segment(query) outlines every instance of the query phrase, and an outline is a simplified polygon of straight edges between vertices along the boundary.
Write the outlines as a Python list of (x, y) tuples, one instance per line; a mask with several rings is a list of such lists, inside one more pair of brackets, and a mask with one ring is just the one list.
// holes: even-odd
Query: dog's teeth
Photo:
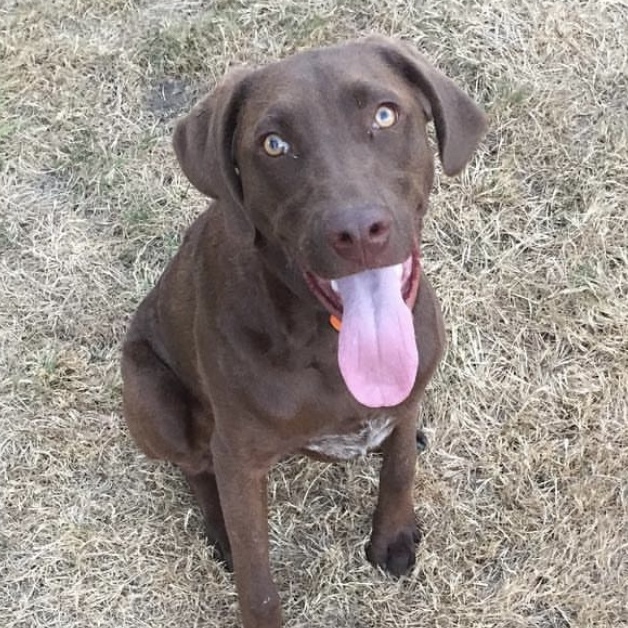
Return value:
[(403, 275), (403, 264), (399, 264), (394, 266), (394, 270), (400, 279)]
[(335, 293), (339, 293), (337, 281), (335, 280), (331, 280), (330, 284), (332, 289)]

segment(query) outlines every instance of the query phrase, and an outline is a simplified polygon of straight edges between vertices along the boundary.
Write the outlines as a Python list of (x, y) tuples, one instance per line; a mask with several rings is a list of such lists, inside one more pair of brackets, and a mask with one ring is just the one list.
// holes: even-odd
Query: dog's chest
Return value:
[(361, 423), (355, 431), (348, 433), (323, 435), (309, 441), (305, 447), (306, 451), (326, 457), (338, 460), (347, 460), (364, 455), (380, 446), (393, 430), (394, 424), (392, 417), (385, 415), (372, 418)]

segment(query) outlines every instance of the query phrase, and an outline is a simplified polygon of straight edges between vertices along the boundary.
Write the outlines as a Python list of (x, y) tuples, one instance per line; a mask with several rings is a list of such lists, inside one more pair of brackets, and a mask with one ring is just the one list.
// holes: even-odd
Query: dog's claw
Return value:
[(418, 453), (422, 453), (427, 450), (428, 444), (428, 440), (426, 435), (423, 430), (418, 429), (416, 433), (416, 447)]

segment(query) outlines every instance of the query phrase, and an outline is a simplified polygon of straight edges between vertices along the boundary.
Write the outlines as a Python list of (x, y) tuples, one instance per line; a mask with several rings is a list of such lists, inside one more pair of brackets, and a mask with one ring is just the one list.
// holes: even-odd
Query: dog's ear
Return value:
[(433, 119), (438, 141), (440, 158), (445, 174), (452, 176), (459, 173), (471, 158), (479, 142), (487, 131), (487, 118), (483, 111), (450, 79), (434, 67), (421, 55), (407, 44), (380, 36), (373, 36), (364, 40), (376, 48), (387, 64), (419, 90), (424, 108), (429, 119)]
[(246, 80), (253, 71), (246, 69), (237, 69), (230, 72), (218, 85), (214, 90), (195, 106), (190, 113), (177, 122), (173, 140), (175, 152), (183, 172), (194, 186), (204, 194), (214, 199), (231, 200), (226, 206), (235, 205), (227, 218), (233, 227), (239, 230), (253, 234), (253, 226), (242, 208), (242, 190), (239, 176), (233, 153), (233, 145), (240, 111), (246, 96), (247, 84)]

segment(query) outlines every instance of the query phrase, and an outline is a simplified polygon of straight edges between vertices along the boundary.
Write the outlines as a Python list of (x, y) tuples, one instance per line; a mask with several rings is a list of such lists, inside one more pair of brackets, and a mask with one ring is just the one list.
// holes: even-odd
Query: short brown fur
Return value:
[[(434, 119), (444, 171), (454, 175), (466, 165), (486, 128), (484, 114), (453, 83), (405, 45), (378, 36), (338, 46), (302, 53), (263, 68), (233, 72), (177, 126), (173, 143), (183, 171), (199, 190), (216, 199), (189, 229), (178, 252), (134, 316), (123, 350), (124, 410), (131, 433), (147, 455), (172, 461), (184, 471), (204, 513), (208, 533), (228, 566), (234, 566), (244, 628), (278, 628), (281, 624), (279, 596), (270, 573), (266, 503), (266, 475), (271, 466), (284, 455), (307, 450), (309, 442), (324, 435), (350, 434), (382, 411), (360, 405), (348, 391), (337, 366), (337, 334), (328, 323), (329, 314), (306, 286), (304, 270), (328, 279), (404, 261), (419, 240), (434, 171), (424, 126)], [(412, 492), (416, 455), (415, 434), (419, 400), (443, 352), (444, 336), (440, 308), (428, 280), (423, 275), (413, 312), (420, 365), (414, 388), (403, 404), (385, 410), (395, 428), (384, 443), (379, 495), (368, 553), (369, 560), (398, 576), (412, 568), (417, 537)], [(351, 231), (368, 214), (388, 224), (385, 245), (356, 255), (340, 254), (334, 235), (339, 229)], [(259, 140), (272, 131), (290, 138), (294, 153), (276, 159), (264, 154)], [(401, 114), (394, 128), (372, 131), (372, 115), (380, 103), (394, 102)]]

